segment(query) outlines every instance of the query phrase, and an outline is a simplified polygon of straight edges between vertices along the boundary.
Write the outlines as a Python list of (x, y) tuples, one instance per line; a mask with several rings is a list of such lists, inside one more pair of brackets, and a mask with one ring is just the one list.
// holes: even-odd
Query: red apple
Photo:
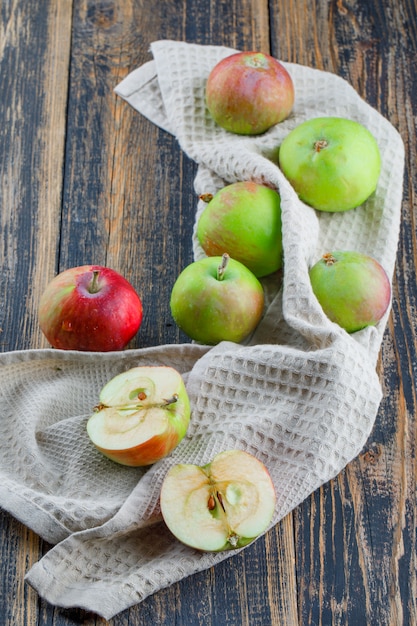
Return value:
[(137, 366), (117, 375), (104, 386), (100, 393), (98, 405), (87, 423), (87, 432), (92, 442), (100, 452), (110, 459), (123, 465), (134, 466), (143, 466), (152, 464), (168, 455), (184, 437), (188, 428), (190, 417), (190, 403), (183, 379), (178, 371), (169, 366)]
[(177, 325), (192, 339), (203, 344), (213, 345), (222, 341), (241, 342), (255, 329), (262, 316), (264, 304), (264, 293), (262, 285), (252, 272), (241, 263), (225, 255), (209, 257), (193, 262), (184, 269), (178, 277), (172, 289), (170, 303), (172, 315)]
[(236, 549), (245, 546), (266, 530), (272, 519), (276, 500), (275, 490), (270, 475), (264, 464), (251, 454), (237, 449), (220, 452), (208, 465), (180, 464), (173, 466), (168, 472), (162, 485), (160, 497), (161, 513), (168, 527), (178, 540), (191, 547), (205, 551), (216, 551)]
[(39, 305), (39, 323), (42, 331), (52, 346), (58, 349), (88, 351), (110, 351), (123, 349), (138, 331), (142, 321), (143, 313), (141, 300), (131, 284), (121, 275), (112, 269), (96, 265), (85, 265), (66, 270), (54, 277), (42, 294)]
[(209, 75), (206, 86), (206, 104), (213, 119), (222, 127), (231, 132), (244, 135), (255, 135), (263, 133), (271, 127), (287, 118), (291, 112), (294, 102), (294, 86), (290, 75), (281, 63), (272, 57), (264, 53), (251, 51), (233, 54), (220, 61), (212, 70)]

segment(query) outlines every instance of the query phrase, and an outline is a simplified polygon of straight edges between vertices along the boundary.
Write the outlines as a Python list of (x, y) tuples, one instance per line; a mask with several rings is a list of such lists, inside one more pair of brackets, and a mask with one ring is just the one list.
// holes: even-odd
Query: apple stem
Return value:
[(137, 410), (145, 408), (147, 409), (152, 408), (158, 407), (162, 408), (174, 403), (178, 401), (179, 397), (175, 392), (171, 398), (165, 399), (164, 398), (163, 403), (150, 403), (146, 405), (139, 403), (124, 405), (111, 405), (111, 406), (100, 403), (93, 408), (93, 412), (98, 412), (104, 409), (109, 408), (115, 409), (119, 411), (131, 411), (137, 409)]
[(222, 257), (222, 261), (218, 268), (217, 273), (217, 278), (219, 281), (223, 280), (225, 272), (226, 269), (230, 258), (228, 254), (224, 253)]
[(98, 283), (99, 270), (93, 270), (93, 274), (92, 281), (90, 284), (89, 288), (89, 292), (93, 294), (99, 292), (100, 290)]
[(172, 397), (168, 399), (164, 400), (165, 404), (168, 405), (172, 404), (178, 401), (179, 396), (177, 395), (179, 394), (174, 393)]

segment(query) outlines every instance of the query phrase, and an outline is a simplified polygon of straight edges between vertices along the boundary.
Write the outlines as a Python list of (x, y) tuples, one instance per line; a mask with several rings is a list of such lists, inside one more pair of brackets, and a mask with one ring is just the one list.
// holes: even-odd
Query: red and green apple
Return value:
[(86, 265), (68, 269), (55, 276), (47, 286), (40, 298), (38, 316), (40, 327), (50, 344), (57, 349), (87, 351), (110, 351), (123, 349), (138, 331), (142, 321), (143, 313), (142, 304), (139, 296), (131, 284), (115, 270), (97, 265)]
[(100, 452), (110, 459), (122, 465), (135, 466), (144, 466), (152, 464), (168, 455), (179, 443), (187, 433), (190, 417), (190, 403), (183, 379), (178, 371), (168, 366), (137, 366), (117, 375), (108, 382), (102, 389), (99, 396), (99, 403), (87, 423), (87, 432), (92, 442)]
[(327, 317), (350, 333), (378, 323), (385, 313), (389, 305), (391, 296), (391, 288), (389, 279), (382, 265), (372, 257), (356, 251), (336, 251), (322, 255), (321, 259), (311, 267), (309, 274), (313, 291)]
[(203, 466), (192, 464), (179, 464), (172, 467), (168, 472), (163, 482), (160, 497), (161, 513), (166, 524), (175, 537), (183, 543), (193, 548), (204, 551), (221, 551), (239, 548), (247, 545), (267, 529), (273, 517), (276, 500), (274, 487), (269, 473), (264, 464), (251, 454), (237, 449), (220, 452), (211, 462)]
[(231, 184), (221, 189), (212, 197), (205, 195), (201, 196), (209, 200), (198, 221), (197, 228), (197, 237), (205, 253), (209, 256), (219, 256), (225, 251), (234, 259), (241, 262), (259, 278), (271, 274), (282, 267), (282, 244), (280, 195), (275, 190), (252, 181), (244, 181)]
[(213, 345), (223, 341), (241, 342), (256, 328), (263, 314), (264, 302), (264, 293), (262, 285), (253, 273), (241, 263), (231, 258), (226, 253), (221, 256), (206, 257), (190, 264), (181, 272), (173, 286), (170, 300), (171, 312), (175, 322), (190, 338), (200, 343)]
[(250, 51), (235, 53), (223, 59), (213, 67), (209, 75), (206, 85), (206, 103), (210, 114), (217, 124), (230, 132), (243, 135), (255, 135), (263, 133), (273, 126), (287, 118), (292, 110), (294, 102), (294, 86), (291, 76), (285, 67), (274, 58), (261, 52)]

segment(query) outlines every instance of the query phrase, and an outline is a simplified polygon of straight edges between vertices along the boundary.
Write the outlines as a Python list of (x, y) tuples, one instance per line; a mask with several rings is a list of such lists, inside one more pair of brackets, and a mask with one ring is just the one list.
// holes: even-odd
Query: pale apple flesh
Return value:
[(179, 541), (193, 548), (204, 551), (220, 551), (240, 548), (251, 542), (267, 529), (273, 517), (276, 499), (274, 487), (269, 473), (264, 464), (250, 454), (240, 450), (229, 450), (219, 454), (208, 464), (202, 467), (191, 464), (179, 464), (171, 468), (164, 479), (160, 497), (161, 512), (167, 526)]
[(142, 466), (152, 464), (169, 454), (183, 438), (187, 431), (190, 417), (190, 405), (183, 379), (177, 370), (166, 366), (143, 366), (131, 369), (116, 376), (103, 387), (99, 397), (99, 402), (87, 424), (87, 432), (92, 442), (105, 456), (121, 464), (132, 466)]

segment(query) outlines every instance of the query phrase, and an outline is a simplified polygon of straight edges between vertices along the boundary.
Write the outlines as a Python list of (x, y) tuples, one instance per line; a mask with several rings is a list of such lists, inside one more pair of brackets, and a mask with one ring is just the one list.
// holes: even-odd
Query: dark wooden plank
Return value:
[(303, 503), (294, 513), (300, 624), (335, 624), (380, 626), (416, 624), (416, 511), (415, 488), (416, 379), (415, 366), (417, 362), (415, 329), (416, 291), (415, 277), (416, 255), (416, 228), (413, 201), (415, 194), (415, 126), (417, 82), (409, 64), (416, 51), (416, 5), (412, 2), (353, 2), (312, 3), (302, 7), (300, 2), (272, 4), (271, 29), (274, 55), (333, 72), (347, 79), (367, 101), (389, 119), (400, 132), (406, 144), (406, 167), (402, 224), (395, 277), (392, 315), (382, 348), (379, 371), (385, 394), (372, 434), (361, 455), (335, 480), (324, 486)]
[(71, 30), (71, 2), (65, 0), (59, 3), (18, 2), (2, 5), (1, 20), (2, 37), (1, 41), (0, 76), (2, 133), (0, 148), (0, 179), (2, 191), (0, 234), (0, 256), (2, 263), (0, 290), (3, 300), (6, 294), (8, 299), (0, 308), (1, 351), (38, 346), (41, 340), (36, 317), (38, 295), (54, 268), (59, 235), (65, 135), (65, 118)]
[[(1, 196), (0, 239), (0, 331), (1, 351), (42, 346), (42, 339), (38, 328), (36, 315), (38, 295), (55, 266), (59, 240), (66, 117), (67, 87), (70, 50), (71, 20), (71, 2), (63, 0), (58, 3), (20, 1), (2, 4), (0, 15), (0, 180)], [(1, 580), (0, 585), (0, 623), (30, 626), (38, 623), (38, 600), (36, 594), (24, 583), (24, 575), (28, 568), (38, 560), (40, 552), (40, 542), (37, 536), (4, 512), (0, 511)]]

